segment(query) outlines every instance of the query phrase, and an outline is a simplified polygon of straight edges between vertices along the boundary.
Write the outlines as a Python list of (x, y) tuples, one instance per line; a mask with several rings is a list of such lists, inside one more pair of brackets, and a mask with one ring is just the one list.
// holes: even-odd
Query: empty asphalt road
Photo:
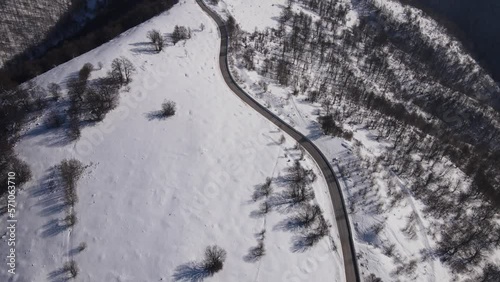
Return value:
[(245, 102), (292, 137), (303, 146), (306, 151), (312, 156), (320, 168), (327, 182), (334, 209), (338, 231), (341, 241), (346, 280), (348, 282), (356, 282), (360, 281), (359, 271), (357, 263), (353, 240), (351, 232), (345, 204), (341, 189), (337, 179), (329, 162), (326, 158), (313, 142), (293, 128), (256, 101), (236, 84), (230, 73), (227, 59), (228, 41), (228, 34), (225, 22), (201, 0), (196, 0), (202, 9), (217, 23), (221, 38), (219, 62), (221, 72), (225, 81), (231, 90)]

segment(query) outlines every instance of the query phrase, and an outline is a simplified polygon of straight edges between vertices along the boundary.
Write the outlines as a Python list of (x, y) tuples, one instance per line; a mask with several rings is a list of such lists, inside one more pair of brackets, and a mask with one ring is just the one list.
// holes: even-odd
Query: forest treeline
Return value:
[[(113, 1), (108, 1), (108, 5), (95, 18), (85, 25), (83, 29), (42, 54), (36, 54), (40, 46), (34, 46), (26, 50), (5, 63), (0, 72), (0, 88), (10, 89), (54, 67), (95, 48), (107, 42), (126, 30), (135, 26), (172, 7), (179, 0), (134, 0), (120, 1), (117, 0)], [(52, 30), (48, 31), (45, 36), (48, 41), (52, 40), (55, 33), (60, 33), (65, 28), (60, 25), (56, 24)], [(62, 18), (62, 23), (67, 24), (69, 23)], [(38, 45), (44, 45), (43, 41)]]
[(83, 25), (85, 20), (83, 17), (77, 21), (77, 16), (86, 12), (86, 0), (5, 0), (0, 2), (0, 65), (17, 55), (22, 53), (28, 50), (43, 49), (44, 42), (53, 42), (57, 40), (55, 33), (64, 34), (68, 34), (73, 21), (79, 26)]
[[(456, 273), (472, 273), (475, 267), (486, 266), (489, 255), (500, 246), (500, 227), (497, 222), (500, 206), (500, 117), (495, 99), (500, 93), (498, 87), (485, 70), (472, 60), (463, 60), (462, 54), (456, 55), (423, 34), (411, 9), (405, 8), (406, 21), (395, 20), (390, 11), (376, 5), (376, 1), (369, 0), (359, 1), (363, 11), (358, 24), (346, 30), (345, 25), (348, 7), (336, 0), (292, 0), (285, 6), (278, 20), (278, 27), (250, 33), (231, 27), (231, 47), (236, 64), (257, 72), (261, 75), (291, 89), (291, 95), (306, 95), (309, 102), (322, 104), (321, 116), (318, 121), (325, 133), (346, 137), (352, 135), (342, 131), (342, 124), (359, 124), (378, 133), (380, 138), (390, 140), (394, 147), (384, 155), (379, 157), (377, 162), (391, 169), (411, 183), (410, 189), (414, 196), (425, 204), (425, 214), (432, 216), (432, 231), (438, 246), (426, 258), (439, 258)], [(452, 181), (442, 172), (442, 163), (450, 161), (466, 175), (468, 180)], [(482, 278), (493, 275), (500, 279), (499, 266), (489, 265)], [(291, 7), (293, 2), (316, 15), (294, 11)]]

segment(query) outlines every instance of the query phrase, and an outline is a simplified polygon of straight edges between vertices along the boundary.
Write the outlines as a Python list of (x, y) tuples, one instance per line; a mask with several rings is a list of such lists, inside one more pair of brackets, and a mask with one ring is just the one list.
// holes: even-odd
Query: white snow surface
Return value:
[[(292, 252), (291, 247), (294, 233), (276, 228), (291, 215), (272, 210), (265, 218), (252, 216), (259, 204), (250, 200), (255, 186), (264, 182), (267, 177), (280, 177), (299, 155), (290, 137), (283, 145), (277, 143), (283, 133), (236, 97), (225, 84), (218, 68), (219, 35), (215, 24), (198, 6), (194, 0), (186, 0), (159, 16), (126, 32), (108, 43), (44, 74), (34, 80), (42, 86), (55, 82), (62, 84), (86, 63), (103, 63), (104, 69), (92, 72), (92, 79), (104, 76), (114, 58), (126, 55), (138, 69), (128, 92), (122, 90), (120, 105), (106, 116), (105, 121), (83, 128), (80, 141), (67, 144), (61, 131), (46, 131), (41, 121), (32, 123), (16, 147), (16, 152), (32, 167), (33, 179), (18, 193), (17, 255), (16, 276), (11, 276), (3, 266), (0, 271), (0, 281), (57, 281), (64, 276), (57, 272), (72, 258), (76, 261), (80, 270), (77, 281), (105, 282), (173, 281), (177, 267), (202, 259), (205, 246), (218, 244), (227, 251), (227, 259), (223, 270), (207, 281), (344, 281), (343, 266), (330, 198), (325, 181), (309, 156), (302, 162), (305, 168), (312, 168), (319, 176), (313, 185), (318, 202), (333, 225), (330, 232), (339, 251), (331, 251), (331, 242), (327, 237), (306, 252)], [(88, 166), (77, 188), (79, 200), (75, 207), (78, 222), (73, 228), (65, 229), (59, 227), (65, 215), (60, 199), (45, 186), (50, 169), (66, 158), (76, 158)], [(193, 31), (193, 39), (168, 47), (160, 54), (150, 53), (145, 33), (154, 28), (170, 33), (175, 25), (189, 26)], [(250, 248), (257, 245), (255, 233), (267, 229), (265, 241), (266, 254), (260, 262), (250, 263), (243, 260)], [(234, 1), (235, 11), (249, 15), (273, 6), (267, 1), (239, 1)], [(151, 114), (158, 110), (165, 98), (177, 102), (177, 115), (165, 120), (151, 119)], [(81, 242), (86, 242), (87, 248), (78, 254), (74, 251)], [(284, 189), (282, 183), (272, 182), (275, 192)], [(7, 253), (7, 245), (3, 236), (0, 253)], [(254, 10), (243, 11), (237, 3)], [(206, 29), (198, 30), (202, 22)]]
[(287, 0), (281, 0), (263, 1), (259, 0), (255, 1), (243, 0), (235, 0), (231, 1), (220, 1), (217, 7), (211, 6), (224, 17), (228, 15), (228, 13), (234, 17), (242, 29), (251, 32), (255, 30), (263, 30), (268, 27), (275, 26), (283, 7), (287, 4)]

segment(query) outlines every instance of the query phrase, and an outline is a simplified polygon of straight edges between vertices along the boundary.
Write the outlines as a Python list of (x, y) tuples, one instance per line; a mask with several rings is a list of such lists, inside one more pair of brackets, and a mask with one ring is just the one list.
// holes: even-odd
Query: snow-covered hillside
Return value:
[[(423, 156), (432, 151), (427, 145), (430, 139), (402, 138), (411, 145), (402, 150), (397, 150), (398, 138), (382, 133), (391, 126), (373, 126), (384, 119), (374, 107), (366, 109), (355, 102), (354, 94), (371, 92), (410, 108), (409, 112), (421, 114), (429, 121), (434, 120), (449, 123), (447, 113), (460, 113), (436, 103), (437, 113), (425, 112), (411, 104), (420, 94), (416, 85), (427, 91), (433, 87), (449, 90), (456, 84), (444, 81), (428, 83), (427, 78), (419, 79), (421, 73), (409, 70), (402, 59), (396, 59), (403, 52), (386, 47), (365, 62), (364, 52), (370, 53), (372, 47), (362, 40), (368, 36), (354, 29), (361, 23), (369, 27), (368, 18), (383, 18), (390, 22), (410, 22), (415, 33), (421, 35), (428, 44), (434, 46), (458, 66), (466, 65), (470, 72), (462, 73), (470, 82), (471, 90), (460, 93), (464, 103), (477, 111), (479, 116), (488, 116), (494, 125), (489, 133), (497, 127), (498, 114), (490, 107), (474, 105), (493, 99), (498, 91), (496, 84), (466, 52), (459, 42), (450, 36), (437, 23), (420, 11), (389, 0), (363, 1), (264, 1), (221, 0), (218, 5), (211, 5), (212, 9), (227, 18), (231, 15), (242, 30), (233, 42), (232, 71), (241, 86), (258, 101), (314, 141), (336, 168), (348, 204), (362, 279), (374, 279), (373, 274), (385, 281), (461, 281), (480, 274), (483, 267), (477, 267), (472, 271), (455, 271), (439, 259), (438, 250), (443, 219), (434, 217), (428, 198), (446, 199), (456, 191), (467, 191), (471, 179), (447, 157), (439, 157), (427, 162)], [(352, 136), (343, 138), (335, 138), (323, 135), (319, 117), (333, 114), (336, 123)], [(381, 75), (370, 67), (376, 61), (387, 61), (394, 74), (377, 82), (372, 77)], [(486, 263), (498, 264), (499, 258), (494, 251), (486, 251), (484, 255)], [(478, 203), (469, 198), (462, 208), (471, 209)], [(473, 131), (481, 127), (465, 126), (463, 132)], [(333, 18), (327, 13), (336, 9), (338, 17)], [(394, 161), (403, 159), (405, 153), (410, 157), (404, 162)], [(376, 4), (384, 14), (374, 12)], [(436, 97), (439, 92), (435, 91), (426, 96)], [(458, 120), (466, 124), (468, 120), (459, 116)], [(396, 87), (387, 87), (394, 81), (398, 81)], [(405, 89), (411, 89), (406, 96), (401, 97)], [(374, 40), (384, 41), (384, 34)], [(417, 130), (405, 125), (413, 134)], [(454, 192), (441, 192), (447, 187)], [(441, 101), (447, 102), (452, 99), (448, 96)], [(296, 41), (314, 43), (301, 45)], [(397, 117), (391, 124), (398, 124)], [(422, 200), (422, 192), (428, 196)], [(455, 206), (453, 197), (449, 202)]]
[[(319, 176), (312, 184), (315, 194), (314, 202), (320, 205), (327, 220), (333, 224), (335, 219), (326, 184), (314, 162), (307, 155), (301, 160), (301, 152), (288, 137), (282, 142), (283, 133), (236, 97), (225, 84), (218, 68), (219, 35), (215, 24), (203, 13), (194, 0), (186, 0), (169, 11), (125, 33), (108, 43), (36, 78), (34, 82), (43, 87), (53, 82), (63, 84), (86, 63), (103, 64), (103, 68), (92, 72), (91, 79), (105, 76), (114, 57), (125, 56), (138, 68), (133, 81), (120, 95), (120, 104), (102, 122), (83, 128), (81, 138), (75, 142), (67, 142), (61, 129), (46, 130), (42, 116), (30, 124), (16, 146), (16, 153), (31, 166), (33, 178), (17, 196), (16, 275), (12, 277), (3, 266), (0, 271), (0, 281), (65, 281), (67, 274), (63, 268), (65, 263), (74, 260), (80, 271), (75, 281), (194, 281), (201, 273), (189, 263), (202, 259), (205, 246), (217, 245), (227, 250), (227, 258), (222, 271), (209, 281), (344, 281), (343, 267), (336, 228), (330, 227), (330, 235), (311, 248), (305, 248), (297, 243), (300, 236), (289, 224), (295, 210), (279, 204), (279, 195), (287, 186), (286, 176), (296, 160)], [(79, 200), (74, 207), (78, 223), (69, 229), (64, 223), (65, 207), (57, 188), (49, 187), (54, 169), (62, 160), (76, 158), (87, 166), (77, 188)], [(192, 38), (175, 46), (169, 45), (159, 54), (152, 52), (145, 36), (153, 28), (170, 34), (176, 24), (192, 28)], [(252, 201), (256, 187), (262, 184), (271, 176), (274, 193), (268, 199), (270, 213), (261, 213), (264, 200)], [(156, 114), (165, 98), (177, 104), (177, 114), (167, 119), (157, 119)], [(265, 256), (255, 262), (248, 252), (258, 243), (258, 233), (264, 231)], [(2, 234), (1, 255), (7, 254), (7, 234)], [(81, 243), (87, 246), (81, 251)]]

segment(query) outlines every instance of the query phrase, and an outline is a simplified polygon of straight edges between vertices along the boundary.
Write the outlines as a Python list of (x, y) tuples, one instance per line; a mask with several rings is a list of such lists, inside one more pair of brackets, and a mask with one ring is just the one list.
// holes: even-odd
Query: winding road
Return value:
[(356, 282), (360, 281), (359, 271), (348, 217), (345, 203), (339, 183), (328, 160), (312, 141), (289, 125), (271, 112), (255, 100), (243, 90), (240, 88), (231, 75), (229, 70), (227, 52), (228, 54), (228, 33), (226, 23), (201, 0), (196, 0), (198, 4), (217, 24), (220, 33), (221, 39), (219, 62), (221, 72), (226, 83), (232, 91), (246, 103), (258, 112), (292, 137), (308, 152), (315, 161), (321, 170), (327, 182), (334, 210), (338, 230), (341, 242), (346, 281), (349, 282)]

